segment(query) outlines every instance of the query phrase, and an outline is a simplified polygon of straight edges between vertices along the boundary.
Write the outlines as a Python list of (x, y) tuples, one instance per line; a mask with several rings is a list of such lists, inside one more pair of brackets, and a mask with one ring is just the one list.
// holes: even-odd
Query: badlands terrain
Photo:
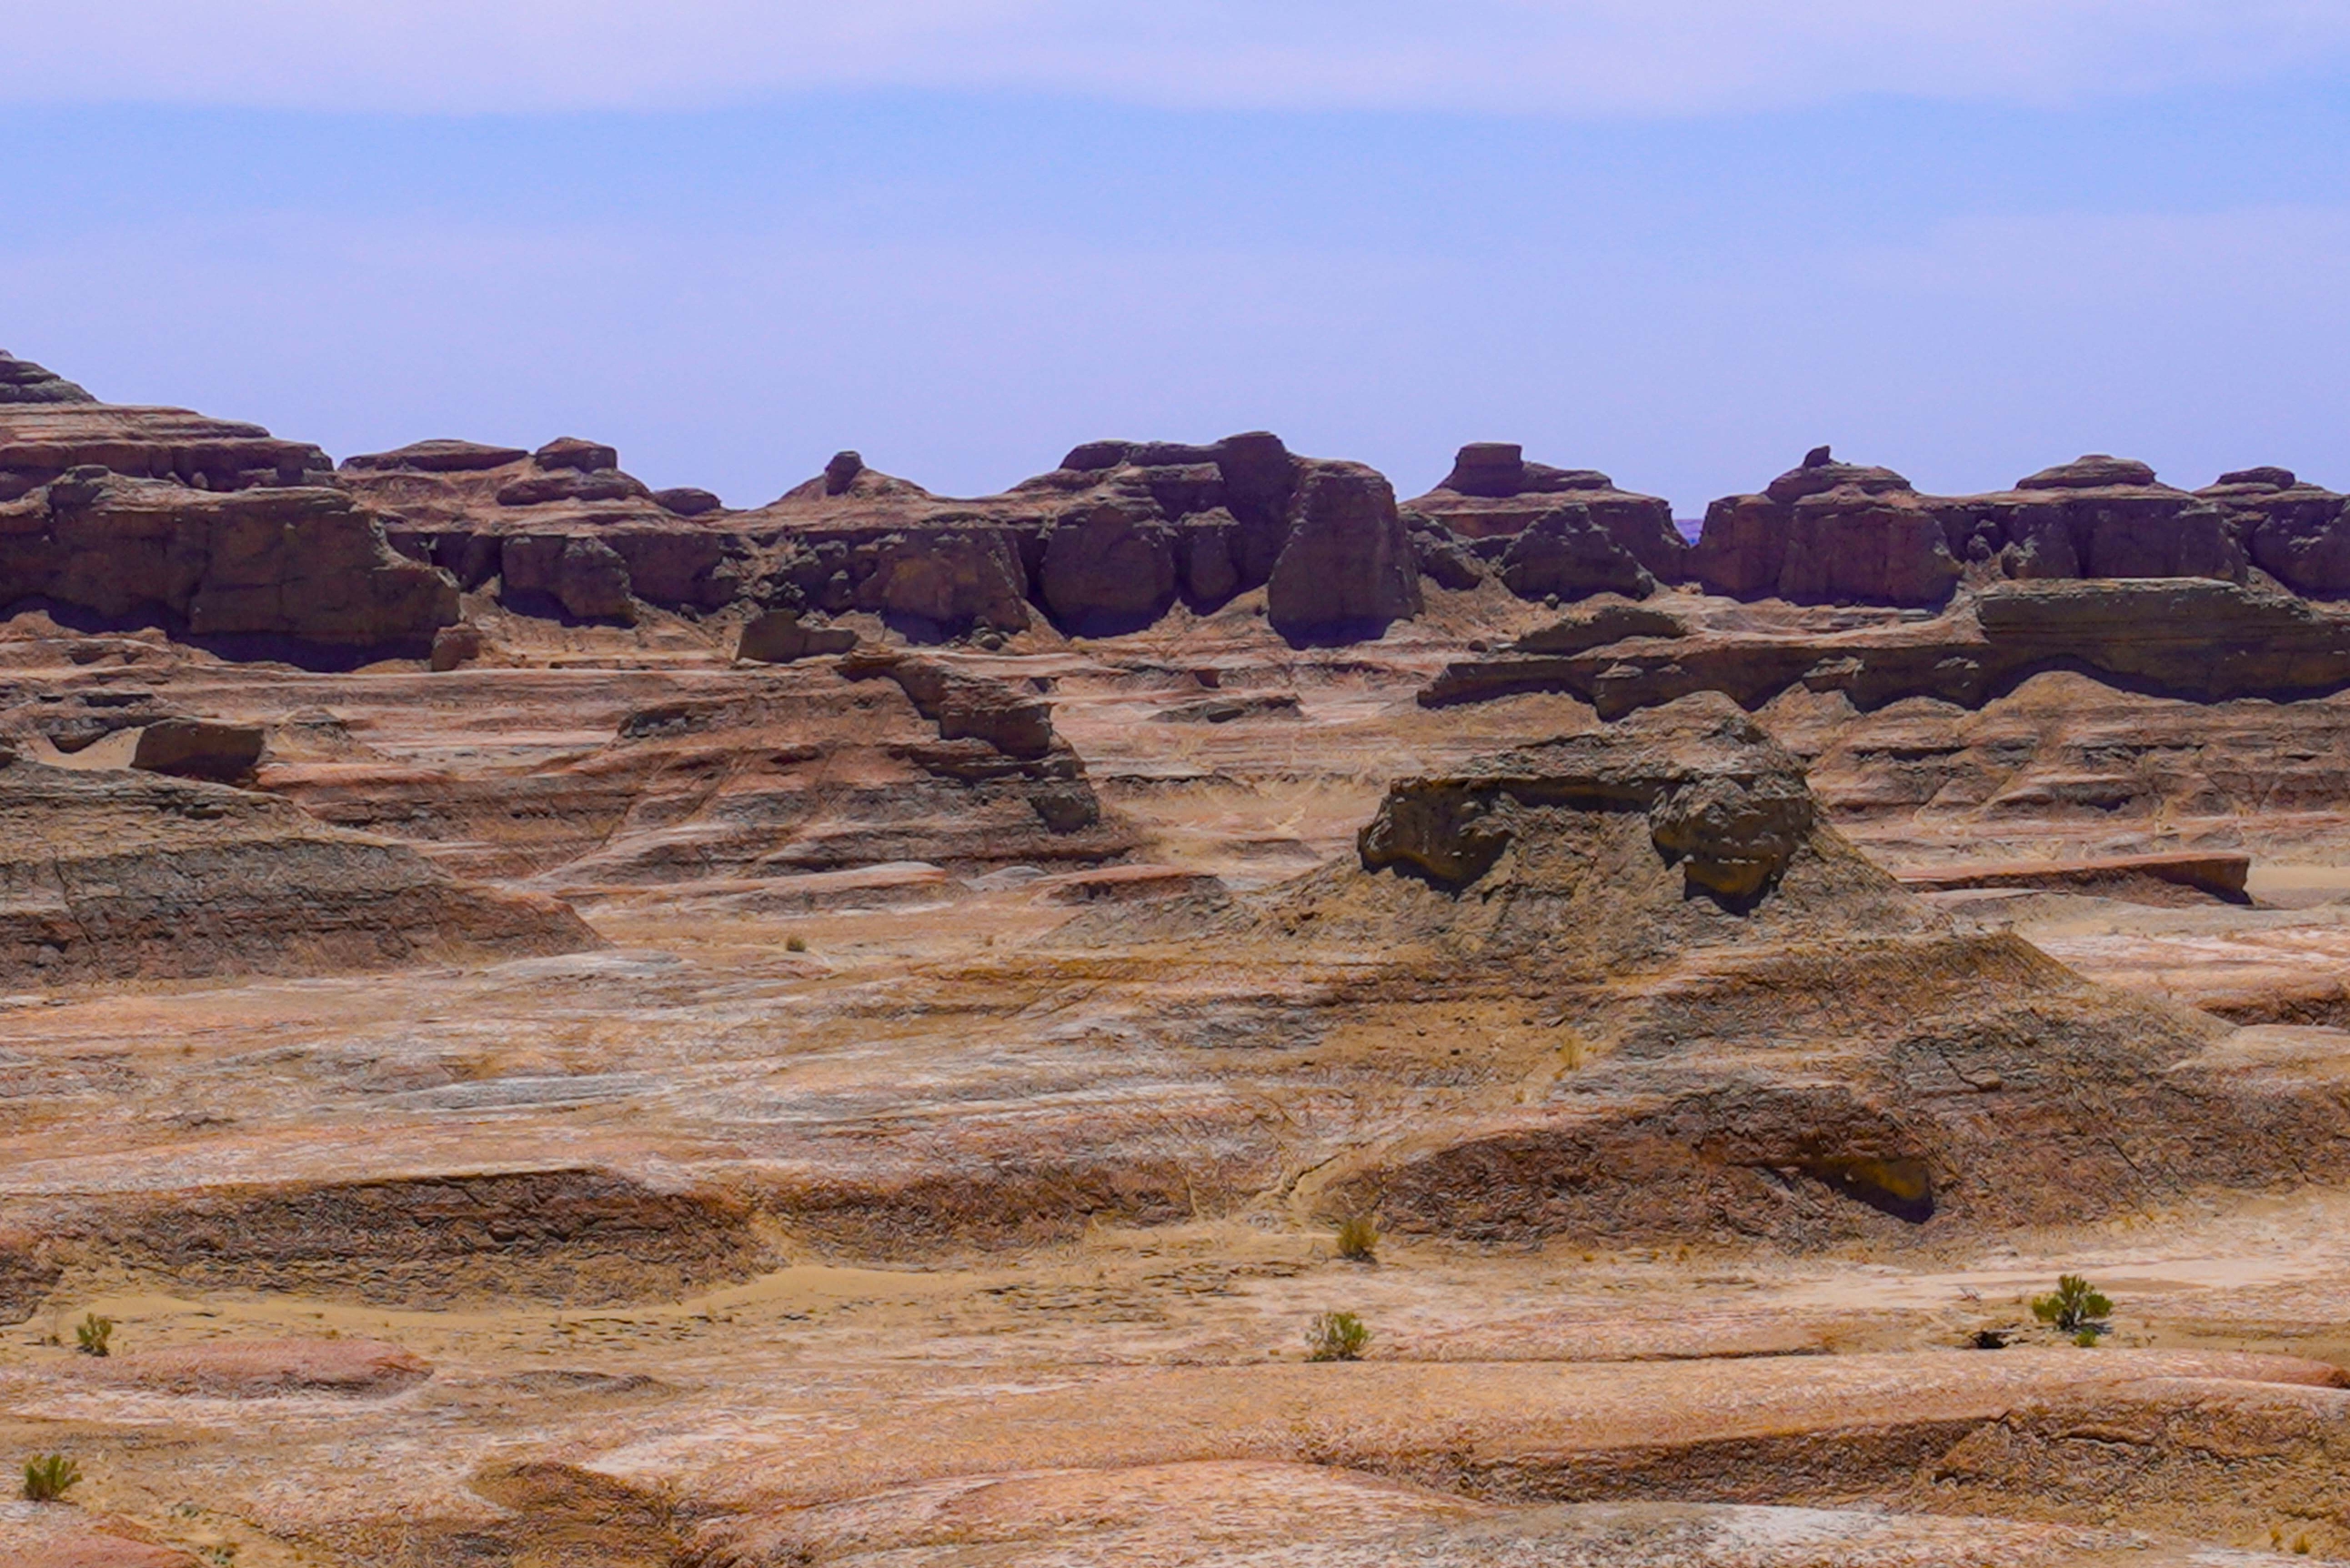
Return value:
[[(0, 1459), (71, 1462), (62, 1497), (0, 1501), (0, 1562), (36, 1568), (750, 1568), (1272, 1563), (1855, 1568), (2350, 1560), (2350, 502), (2272, 467), (2179, 489), (2126, 459), (2083, 457), (1983, 496), (1938, 497), (1825, 450), (1684, 531), (1666, 503), (1483, 442), (1424, 495), (1257, 432), (1203, 445), (1097, 440), (1000, 496), (945, 499), (845, 453), (766, 506), (640, 483), (592, 440), (515, 450), (448, 439), (348, 457), (190, 410), (113, 406), (39, 365), (0, 357)], [(2086, 1276), (2111, 1309), (2062, 1332), (2032, 1310), (2063, 1273)], [(1314, 1358), (1327, 1313), (1368, 1330), (1357, 1359)]]

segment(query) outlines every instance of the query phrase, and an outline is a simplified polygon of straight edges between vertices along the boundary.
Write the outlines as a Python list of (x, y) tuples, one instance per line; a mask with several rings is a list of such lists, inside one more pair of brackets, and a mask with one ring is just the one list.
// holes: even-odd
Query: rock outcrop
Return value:
[[(1690, 1223), (1794, 1244), (1978, 1223), (2053, 1222), (2180, 1180), (2251, 1180), (2239, 1134), (2279, 1110), (2203, 1054), (2225, 1032), (2211, 1021), (2095, 988), (2012, 937), (1961, 933), (1860, 856), (1821, 819), (1797, 763), (1723, 698), (1711, 695), (1392, 786), (1352, 859), (1199, 917), (1222, 950), (1315, 969), (1354, 954), (1331, 1037), (1373, 1037), (1408, 997), (1441, 994), (1453, 1011), (1510, 997), (1530, 1020), (1528, 1085), (1508, 1109), (1424, 1106), (1389, 1141), (1341, 1153), (1299, 1192), (1321, 1213), (1378, 1213), (1385, 1225), (1476, 1239), (1666, 1236)], [(1164, 914), (1080, 916), (1088, 942), (1127, 929), (1181, 940)], [(2343, 1121), (2322, 1092), (2284, 1114)], [(1236, 962), (1231, 986), (1253, 984)]]
[[(1526, 462), (1515, 443), (1482, 442), (1461, 447), (1452, 471), (1436, 489), (1403, 504), (1415, 524), (1440, 531), (1437, 539), (1421, 546), (1424, 555), (1482, 561), (1513, 593), (1524, 598), (1578, 598), (1607, 591), (1640, 597), (1658, 582), (1677, 583), (1687, 576), (1689, 549), (1674, 527), (1669, 502), (1619, 490), (1606, 474), (1587, 470), (1565, 470)], [(1459, 567), (1433, 569), (1446, 587), (1465, 587)]]
[(449, 877), (409, 847), (328, 828), (280, 798), (146, 773), (64, 770), (17, 758), (0, 767), (0, 983), (9, 987), (256, 973), (296, 974), (386, 968), (409, 962), (576, 952), (600, 941), (567, 905), (546, 896), (503, 891)]
[[(85, 464), (0, 507), (0, 605), (36, 602), (112, 624), (158, 624), (184, 638), (236, 652), (344, 662), (389, 654), (422, 655), (437, 628), (458, 618), (457, 589), (444, 576), (390, 551), (380, 524), (339, 490), (320, 486), (265, 486), (206, 491), (167, 481), (135, 479)], [(8, 415), (0, 410), (0, 442)]]
[(1804, 464), (1773, 481), (1762, 494), (1727, 497), (1709, 506), (1702, 535), (1691, 556), (1694, 574), (1710, 591), (1743, 598), (1779, 597), (1801, 603), (1833, 602), (1930, 605), (1946, 601), (1960, 578), (1960, 566), (1948, 547), (1940, 512), (1897, 472), (1835, 461), (1825, 446), (1807, 455)]
[(1500, 652), (1451, 664), (1420, 698), (1430, 707), (1530, 691), (1568, 691), (1613, 717), (1701, 691), (1722, 691), (1751, 709), (1794, 687), (1842, 693), (1864, 711), (1909, 697), (1929, 697), (1974, 708), (2043, 671), (2078, 670), (2125, 689), (2211, 702), (2249, 696), (2296, 699), (2350, 688), (2350, 618), (2281, 592), (2191, 577), (2002, 582), (1968, 596), (1934, 619), (1799, 636), (1768, 630), (1661, 634), (1652, 628), (1624, 628), (1620, 639), (1601, 643), (1531, 635)]
[(0, 350), (0, 404), (68, 403), (91, 403), (97, 400), (88, 391), (42, 366)]
[(2289, 470), (2268, 468), (2236, 471), (2203, 491), (2189, 493), (2161, 483), (2145, 462), (2095, 454), (2027, 476), (2006, 492), (1968, 496), (1923, 496), (1891, 471), (1837, 463), (1823, 447), (1758, 495), (1729, 497), (1712, 504), (1694, 558), (1696, 577), (1711, 591), (1747, 599), (1779, 597), (1795, 602), (1929, 606), (1942, 604), (1970, 570), (1980, 579), (2205, 577), (2241, 583), (2255, 564), (2299, 593), (2350, 593), (2350, 525), (2344, 522), (2345, 498), (2297, 482)]

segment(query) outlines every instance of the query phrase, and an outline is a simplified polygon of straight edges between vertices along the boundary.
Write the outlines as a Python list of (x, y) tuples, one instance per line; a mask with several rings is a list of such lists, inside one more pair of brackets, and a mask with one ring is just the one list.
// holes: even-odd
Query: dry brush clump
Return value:
[(1370, 1332), (1357, 1314), (1342, 1311), (1329, 1311), (1317, 1315), (1308, 1334), (1309, 1361), (1315, 1362), (1355, 1361), (1359, 1359), (1371, 1336)]

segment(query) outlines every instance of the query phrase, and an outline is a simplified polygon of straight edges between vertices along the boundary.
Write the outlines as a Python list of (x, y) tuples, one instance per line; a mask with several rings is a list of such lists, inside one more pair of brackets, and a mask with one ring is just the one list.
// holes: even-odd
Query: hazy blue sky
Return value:
[(1201, 439), (1264, 426), (1303, 451), (1373, 461), (1409, 495), (1436, 480), (1463, 440), (1517, 439), (1544, 461), (1603, 468), (1693, 513), (1711, 495), (1758, 485), (1821, 440), (1939, 489), (1981, 489), (2091, 449), (2146, 457), (2179, 483), (2266, 462), (2350, 488), (2350, 3), (2171, 0), (865, 0), (859, 4), (442, 0), (0, 0), (0, 342), (122, 401), (171, 401), (257, 420), (341, 455), (444, 433), (532, 444), (563, 432), (615, 441), (633, 472), (755, 504), (811, 473), (839, 446), (945, 493), (997, 489), (1097, 435)]

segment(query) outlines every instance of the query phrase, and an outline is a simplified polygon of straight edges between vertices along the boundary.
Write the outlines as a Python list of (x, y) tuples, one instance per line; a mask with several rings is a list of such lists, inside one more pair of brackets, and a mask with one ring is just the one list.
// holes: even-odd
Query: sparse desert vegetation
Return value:
[(2191, 1564), (2344, 1553), (2337, 1471), (2350, 1417), (2350, 1115), (2342, 1105), (2350, 615), (2284, 574), (2328, 569), (2345, 499), (2262, 470), (2194, 492), (2095, 457), (1985, 496), (1935, 496), (1826, 452), (1722, 505), (1711, 545), (1680, 543), (1665, 503), (1485, 443), (1421, 496), (1254, 434), (1200, 446), (1105, 441), (1002, 495), (947, 501), (843, 455), (769, 507), (651, 492), (597, 442), (431, 443), (331, 464), (305, 445), (187, 411), (92, 403), (0, 360), (0, 573), (44, 572), (0, 626), (0, 851), (14, 893), (0, 1009), (0, 1428), (34, 1463), (0, 1519), (0, 1561), (305, 1568), (1228, 1568), (1243, 1562), (1767, 1568)]

